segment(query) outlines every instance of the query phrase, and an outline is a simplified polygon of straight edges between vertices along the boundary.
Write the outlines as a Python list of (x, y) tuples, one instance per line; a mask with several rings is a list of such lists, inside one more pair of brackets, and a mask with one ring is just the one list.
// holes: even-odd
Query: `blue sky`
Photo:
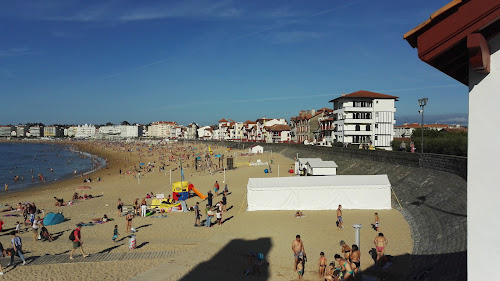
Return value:
[(429, 97), (426, 113), (441, 122), (464, 123), (468, 113), (468, 88), (418, 59), (417, 52), (401, 37), (428, 17), (450, 0), (388, 1), (225, 1), (123, 1), (0, 1), (0, 94), (2, 98), (0, 124), (34, 122), (51, 123), (86, 123), (99, 124), (124, 121), (146, 123), (161, 120), (173, 120), (185, 125), (193, 121), (203, 125), (212, 124), (223, 117), (239, 121), (254, 120), (263, 116), (289, 118), (302, 109), (332, 107), (328, 101), (344, 93), (350, 93), (361, 89), (399, 96), (396, 118), (400, 121), (418, 121), (418, 98)]

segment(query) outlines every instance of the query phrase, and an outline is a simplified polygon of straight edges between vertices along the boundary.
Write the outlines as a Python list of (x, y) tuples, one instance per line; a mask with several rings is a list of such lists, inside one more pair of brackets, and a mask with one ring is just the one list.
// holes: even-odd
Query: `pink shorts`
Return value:
[(377, 252), (382, 252), (383, 251), (385, 247), (381, 247), (377, 246), (376, 247)]

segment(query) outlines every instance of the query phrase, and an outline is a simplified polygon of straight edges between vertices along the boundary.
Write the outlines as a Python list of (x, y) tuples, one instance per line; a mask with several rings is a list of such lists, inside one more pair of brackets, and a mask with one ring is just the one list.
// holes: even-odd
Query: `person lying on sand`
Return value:
[(300, 218), (305, 217), (303, 213), (299, 210), (295, 213), (295, 218), (299, 218), (300, 216)]
[(58, 199), (57, 197), (53, 197), (55, 200), (55, 205), (56, 207), (65, 206), (64, 201), (63, 199)]
[(0, 212), (9, 212), (15, 210), (11, 207), (13, 206), (6, 206), (8, 207), (4, 209)]

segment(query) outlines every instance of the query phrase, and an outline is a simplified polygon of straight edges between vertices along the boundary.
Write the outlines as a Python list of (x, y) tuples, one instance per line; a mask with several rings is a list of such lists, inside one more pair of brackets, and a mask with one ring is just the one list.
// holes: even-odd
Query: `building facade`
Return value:
[(16, 130), (15, 126), (0, 126), (0, 137), (10, 137), (12, 136), (12, 132)]
[(345, 144), (371, 144), (375, 147), (391, 150), (391, 143), (394, 137), (395, 111), (396, 113), (395, 102), (399, 97), (361, 90), (348, 94), (344, 94), (340, 97), (330, 100), (333, 104), (333, 109), (336, 141)]
[(164, 121), (156, 121), (158, 122), (153, 122), (148, 128), (148, 137), (165, 138), (170, 138), (172, 135), (172, 130), (177, 124), (176, 122)]
[(45, 133), (43, 133), (45, 137), (59, 137), (63, 136), (63, 131), (64, 131), (61, 127), (57, 126), (47, 126), (43, 128), (44, 132)]
[(76, 128), (75, 138), (91, 138), (96, 136), (96, 127), (93, 125), (89, 124), (85, 124), (83, 125), (78, 125)]

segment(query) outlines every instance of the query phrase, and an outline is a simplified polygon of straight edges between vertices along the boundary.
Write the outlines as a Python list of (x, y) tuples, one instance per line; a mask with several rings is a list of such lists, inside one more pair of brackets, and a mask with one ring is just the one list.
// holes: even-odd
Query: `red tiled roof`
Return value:
[(249, 120), (248, 120), (243, 123), (245, 124), (256, 124), (257, 122)]
[(228, 120), (227, 120), (223, 118), (224, 119), (222, 119), (218, 121), (219, 123), (224, 122), (228, 122)]
[(400, 97), (373, 92), (362, 90), (360, 90), (349, 94), (343, 95), (340, 97), (331, 100), (328, 102), (332, 102), (338, 99), (343, 98), (365, 98), (384, 99), (396, 99), (396, 100)]
[(275, 124), (275, 125), (268, 127), (266, 125), (266, 129), (268, 129), (270, 131), (288, 131), (290, 130), (290, 126), (281, 124)]

